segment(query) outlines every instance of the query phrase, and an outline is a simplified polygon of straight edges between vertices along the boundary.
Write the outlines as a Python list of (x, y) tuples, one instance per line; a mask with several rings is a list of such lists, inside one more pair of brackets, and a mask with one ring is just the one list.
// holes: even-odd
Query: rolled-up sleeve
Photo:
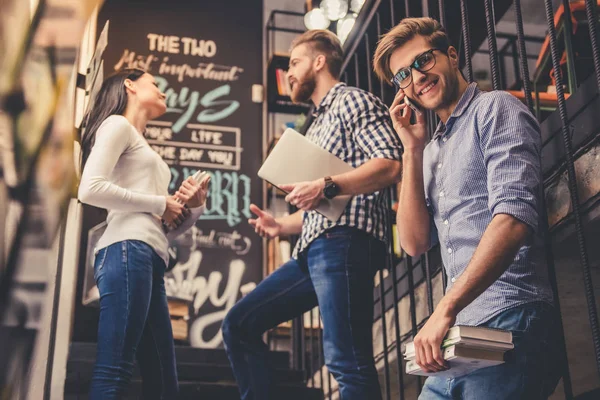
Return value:
[(487, 171), (487, 184), (489, 197), (488, 206), (493, 216), (500, 214), (508, 214), (530, 226), (536, 232), (538, 228), (539, 216), (538, 210), (541, 205), (541, 166), (540, 155), (541, 147), (540, 128), (534, 117), (520, 101), (511, 95), (503, 92), (495, 92), (494, 96), (489, 97), (489, 106), (480, 108), (483, 112), (478, 117), (481, 124), (479, 129), (481, 148)]
[(394, 160), (400, 160), (402, 152), (402, 145), (398, 136), (393, 128), (387, 107), (377, 98), (370, 93), (357, 90), (349, 90), (345, 95), (344, 101), (346, 108), (346, 112), (342, 117), (346, 123), (357, 144), (370, 159), (378, 158), (382, 158)]

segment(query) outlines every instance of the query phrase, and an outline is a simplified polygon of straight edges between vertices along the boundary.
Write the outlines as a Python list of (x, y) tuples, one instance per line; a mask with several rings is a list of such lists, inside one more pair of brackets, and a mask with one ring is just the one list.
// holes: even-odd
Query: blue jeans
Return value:
[(134, 356), (136, 356), (143, 380), (142, 389), (144, 399), (173, 399), (177, 396), (178, 388), (173, 337), (163, 278), (166, 264), (149, 245), (140, 241), (128, 240), (113, 244), (99, 251), (94, 262), (94, 275), (100, 294), (100, 317), (98, 331), (97, 358), (92, 378), (89, 398), (93, 400), (119, 399), (123, 397), (131, 380), (134, 367)]
[(339, 384), (342, 400), (380, 400), (381, 396), (377, 372), (374, 365), (372, 341), (373, 311), (373, 287), (375, 271), (384, 266), (386, 251), (385, 244), (361, 231), (347, 227), (336, 227), (326, 232), (312, 242), (308, 249), (276, 270), (230, 310), (223, 323), (222, 329), (225, 346), (243, 400), (282, 400), (274, 398), (270, 369), (267, 360), (268, 349), (261, 336), (265, 332), (283, 322), (288, 321), (319, 305), (323, 324), (323, 347), (326, 365)]
[(536, 301), (504, 311), (481, 326), (510, 330), (513, 332), (514, 349), (506, 353), (504, 364), (479, 370), (467, 375), (453, 379), (429, 377), (426, 381), (419, 399), (424, 400), (442, 399), (489, 400), (519, 400), (534, 400), (547, 399), (553, 392), (561, 375), (561, 347), (556, 311), (550, 304)]

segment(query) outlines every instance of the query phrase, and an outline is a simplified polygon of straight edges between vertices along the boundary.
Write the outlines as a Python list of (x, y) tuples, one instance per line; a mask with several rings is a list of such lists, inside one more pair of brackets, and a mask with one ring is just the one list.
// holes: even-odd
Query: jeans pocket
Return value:
[(506, 354), (510, 357), (514, 352), (514, 359), (523, 363), (529, 364), (533, 361), (539, 360), (545, 357), (543, 353), (555, 351), (552, 346), (553, 326), (549, 313), (544, 312), (539, 304), (531, 304), (521, 307), (521, 312), (514, 322), (514, 326), (509, 329), (512, 331), (515, 349)]
[(103, 248), (96, 254), (93, 268), (94, 270), (94, 280), (97, 281), (99, 276), (103, 269), (105, 262), (108, 250), (108, 248)]

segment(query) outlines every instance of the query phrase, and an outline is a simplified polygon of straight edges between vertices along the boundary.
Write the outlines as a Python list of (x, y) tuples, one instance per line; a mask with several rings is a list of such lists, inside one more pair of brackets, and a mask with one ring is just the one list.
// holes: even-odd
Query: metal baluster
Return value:
[(426, 285), (427, 295), (427, 299), (429, 315), (433, 314), (434, 308), (432, 280), (430, 271), (429, 256), (429, 252), (427, 252), (422, 256), (421, 261), (424, 266), (425, 270)]
[(524, 92), (527, 106), (532, 113), (534, 112), (533, 102), (531, 93), (532, 93), (527, 57), (524, 35), (521, 4), (521, 0), (515, 0), (514, 4), (516, 21), (517, 35), (517, 42), (518, 46), (521, 71)]
[(359, 71), (358, 54), (356, 53), (354, 53), (354, 57), (355, 77), (355, 86), (359, 88), (360, 88), (360, 80)]
[[(322, 390), (326, 387), (323, 383), (323, 368), (325, 364), (323, 360), (323, 331), (321, 328), (321, 310), (317, 308), (317, 336), (318, 334), (317, 340), (317, 344), (319, 348), (319, 382)], [(331, 390), (331, 385), (330, 388)]]
[[(567, 65), (567, 79), (569, 87), (569, 93), (574, 93), (577, 88), (577, 80), (575, 70), (575, 59), (572, 42), (573, 32), (573, 25), (571, 17), (571, 12), (568, 0), (563, 0), (563, 6), (564, 10), (563, 17), (564, 40)], [(564, 84), (564, 77), (563, 82)]]
[[(413, 273), (412, 257), (407, 255), (405, 257), (406, 272), (408, 281), (409, 292), (410, 306), (410, 313), (412, 329), (412, 339), (414, 340), (415, 336), (417, 335), (418, 327), (416, 316), (416, 306), (415, 289)], [(420, 376), (417, 376), (418, 394), (421, 390), (422, 380)]]
[(594, 67), (598, 89), (600, 93), (600, 44), (598, 36), (598, 23), (597, 6), (596, 1), (592, 0), (586, 0), (585, 4), (586, 8), (586, 14), (588, 22), (588, 26), (593, 57)]
[[(428, 251), (421, 257), (421, 262), (425, 269), (424, 274), (426, 281), (426, 285), (429, 316), (433, 313), (434, 309), (432, 279), (430, 271), (429, 253)], [(432, 122), (436, 120), (436, 115), (434, 111), (428, 109), (426, 113), (427, 123), (427, 129), (429, 138), (432, 138), (435, 128)], [(439, 6), (440, 22), (443, 27), (445, 25), (441, 21), (444, 11), (443, 0), (439, 0), (438, 4)], [(430, 17), (432, 15), (427, 15)]]
[(498, 52), (500, 82), (501, 88), (506, 89), (508, 86), (507, 79), (506, 64), (505, 55), (506, 51), (511, 45), (511, 41), (507, 39), (507, 42), (502, 46)]
[(446, 22), (445, 9), (444, 0), (440, 0), (438, 1), (439, 11), (439, 20), (440, 24), (444, 27), (446, 27)]
[(495, 27), (493, 0), (484, 0), (486, 23), (487, 37), (490, 60), (491, 73), (492, 77), (493, 89), (498, 90), (502, 89), (499, 76), (498, 57), (498, 53), (496, 40)]
[(555, 72), (556, 88), (558, 102), (558, 106), (562, 124), (562, 132), (565, 149), (570, 196), (573, 211), (583, 273), (585, 291), (596, 359), (597, 367), (600, 373), (600, 329), (596, 307), (594, 291), (591, 275), (586, 246), (578, 194), (571, 135), (569, 131), (569, 122), (564, 95), (562, 74), (560, 68), (560, 57), (557, 44), (556, 31), (554, 24), (554, 17), (551, 0), (545, 0), (545, 5), (547, 21), (548, 25), (552, 63)]
[[(519, 59), (519, 51), (517, 43), (517, 39), (513, 39), (515, 40), (511, 40), (511, 55), (513, 63), (513, 70), (517, 86), (518, 87), (520, 82), (523, 82), (523, 79), (521, 75), (521, 71)], [(525, 92), (526, 101), (526, 105), (527, 103), (529, 109), (529, 103)], [(530, 107), (530, 112), (532, 109)], [(526, 61), (527, 64), (527, 60)]]
[(311, 309), (310, 312), (310, 326), (309, 330), (310, 336), (310, 365), (307, 369), (308, 375), (307, 375), (310, 379), (312, 388), (313, 387), (315, 387), (314, 378), (314, 360), (315, 362), (314, 353), (314, 342), (313, 319), (313, 309)]
[[(548, 225), (547, 210), (544, 193), (542, 193), (540, 209), (542, 213), (541, 219), (542, 225), (541, 229), (544, 233), (544, 244), (546, 252), (546, 259), (549, 279), (554, 295), (554, 304), (556, 309), (559, 324), (558, 331), (561, 337), (562, 355), (561, 365), (563, 368), (563, 386), (566, 399), (571, 400), (573, 396), (568, 360), (566, 356), (566, 347), (562, 317), (560, 310), (560, 304), (553, 252), (548, 229)], [(515, 0), (514, 4), (517, 35), (517, 43), (513, 47), (513, 56), (520, 67), (523, 83), (524, 92), (527, 105), (530, 111), (534, 113), (534, 107), (531, 92), (529, 73), (525, 43), (522, 17), (521, 0)], [(519, 54), (515, 54), (515, 48), (518, 48)], [(543, 176), (540, 178), (543, 183)]]
[[(382, 333), (383, 342), (384, 362), (384, 383), (386, 390), (386, 398), (390, 400), (390, 377), (388, 353), (387, 328), (387, 322), (385, 316), (386, 311), (383, 269), (379, 269), (380, 285), (380, 301), (381, 311)], [(373, 93), (371, 74), (370, 55), (370, 45), (368, 32), (364, 35), (365, 49), (365, 54), (367, 65), (367, 88), (370, 93)], [(355, 62), (357, 62), (357, 57), (355, 57)]]
[[(397, 266), (393, 263), (394, 245), (390, 240), (390, 244), (388, 252), (388, 264), (391, 272), (392, 282), (392, 287), (394, 311), (395, 334), (396, 346), (396, 362), (399, 386), (400, 400), (404, 400), (404, 378), (403, 373), (404, 369), (402, 360), (403, 360), (401, 345), (400, 330), (400, 315), (398, 305), (399, 300), (398, 295), (398, 289), (397, 285), (399, 284), (397, 277)], [(388, 209), (391, 209), (391, 192), (388, 201)]]
[(464, 45), (465, 65), (467, 69), (467, 78), (469, 83), (474, 82), (473, 74), (471, 46), (470, 35), (468, 27), (468, 11), (467, 7), (466, 0), (460, 0), (461, 12), (461, 22), (462, 36)]
[[(392, 281), (393, 305), (395, 330), (396, 352), (396, 361), (397, 375), (399, 386), (400, 400), (404, 400), (404, 384), (403, 369), (400, 333), (400, 325), (398, 303), (398, 284), (396, 267), (393, 256), (394, 252), (393, 235), (393, 217), (390, 221), (389, 228), (390, 242), (388, 249), (387, 262), (391, 273)], [(388, 188), (387, 209), (392, 210), (392, 205), (391, 201), (392, 197), (392, 190), (395, 190), (395, 186)], [(377, 12), (376, 21), (377, 36), (380, 37), (382, 32), (380, 16)], [(380, 92), (383, 101), (384, 87), (384, 83), (380, 79)], [(394, 4), (391, 0), (389, 4)], [(392, 16), (393, 14), (393, 6), (392, 8)]]

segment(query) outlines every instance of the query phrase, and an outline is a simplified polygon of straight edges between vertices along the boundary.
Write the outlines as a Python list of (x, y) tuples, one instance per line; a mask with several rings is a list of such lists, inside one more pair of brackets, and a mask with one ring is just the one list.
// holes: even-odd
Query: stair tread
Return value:
[[(218, 365), (206, 363), (186, 363), (178, 362), (177, 365), (178, 376), (181, 381), (189, 380), (193, 381), (212, 382), (223, 380), (234, 380), (233, 373), (229, 365)], [(78, 380), (83, 384), (89, 384), (93, 370), (94, 364), (94, 360), (69, 360), (67, 364), (67, 380)], [(282, 368), (274, 367), (274, 377), (277, 381), (284, 382), (302, 382), (304, 377), (303, 371), (286, 368)], [(139, 369), (136, 364), (134, 371), (134, 377), (140, 377)]]
[[(190, 363), (204, 363), (224, 365), (230, 365), (224, 349), (203, 349), (186, 346), (175, 346), (175, 350), (177, 362)], [(69, 360), (95, 360), (96, 356), (96, 343), (92, 342), (75, 342), (70, 344), (69, 355)], [(269, 355), (272, 365), (282, 368), (287, 368), (290, 364), (289, 352), (275, 351), (270, 351)]]
[[(180, 381), (179, 386), (180, 392), (179, 399), (198, 399), (200, 395), (203, 400), (240, 400), (237, 385), (233, 382), (196, 382)], [(322, 400), (323, 395), (321, 390), (297, 385), (276, 384), (274, 388), (274, 397), (287, 400)], [(87, 388), (83, 388), (72, 385), (67, 382), (65, 386), (65, 400), (83, 400), (87, 399)], [(141, 380), (133, 380), (130, 385), (128, 392), (128, 396), (132, 396), (136, 399), (141, 389)]]

